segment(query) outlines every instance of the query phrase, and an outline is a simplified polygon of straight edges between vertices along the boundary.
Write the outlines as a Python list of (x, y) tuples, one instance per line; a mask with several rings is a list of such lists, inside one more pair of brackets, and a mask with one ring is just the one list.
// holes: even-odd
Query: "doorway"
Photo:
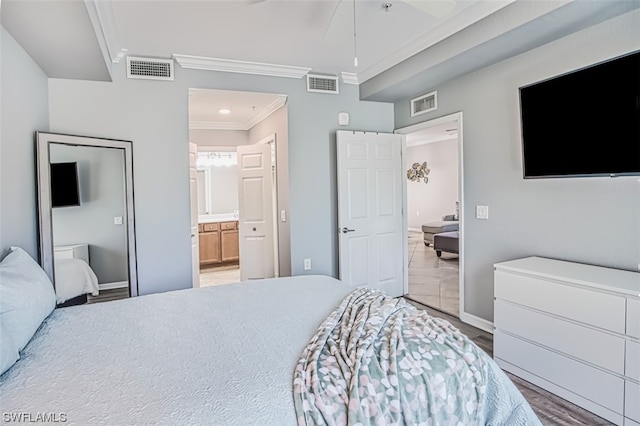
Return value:
[(463, 286), (462, 261), (463, 257), (462, 218), (462, 113), (457, 113), (401, 129), (395, 132), (405, 135), (405, 155), (407, 171), (407, 192), (405, 209), (407, 213), (408, 247), (407, 267), (408, 271), (408, 291), (406, 297), (433, 308), (458, 317), (463, 313)]
[(239, 216), (238, 199), (238, 181), (237, 154), (233, 150), (210, 148), (199, 148), (197, 155), (197, 172), (198, 230), (199, 287), (203, 287), (231, 283), (240, 281), (238, 223)]
[[(287, 123), (286, 96), (276, 94), (228, 91), (208, 89), (189, 89), (189, 139), (197, 148), (197, 170), (193, 173), (191, 194), (192, 226), (197, 232), (192, 232), (194, 273), (193, 287), (227, 284), (247, 279), (276, 277), (282, 274), (281, 264), (287, 266), (287, 253), (281, 254), (283, 246), (288, 247), (288, 243), (279, 242), (282, 235), (288, 236), (288, 207), (286, 194), (279, 194), (283, 187), (288, 189), (288, 167), (278, 167), (278, 162), (287, 161)], [(248, 171), (254, 174), (249, 180), (242, 178)], [(269, 230), (259, 236), (257, 230)]]

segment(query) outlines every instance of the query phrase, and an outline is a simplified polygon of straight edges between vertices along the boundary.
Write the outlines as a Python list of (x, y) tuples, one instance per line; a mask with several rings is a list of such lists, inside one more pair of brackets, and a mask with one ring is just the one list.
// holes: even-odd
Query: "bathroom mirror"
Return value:
[(136, 261), (135, 226), (134, 214), (132, 145), (131, 141), (37, 132), (36, 137), (36, 158), (40, 264), (54, 284), (59, 306), (105, 301), (138, 295)]

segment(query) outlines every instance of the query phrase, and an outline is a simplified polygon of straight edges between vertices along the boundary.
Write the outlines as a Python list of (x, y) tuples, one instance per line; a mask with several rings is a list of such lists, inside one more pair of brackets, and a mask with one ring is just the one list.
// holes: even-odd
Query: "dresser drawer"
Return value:
[(626, 334), (640, 339), (640, 300), (636, 299), (627, 298), (627, 307), (626, 330)]
[(237, 225), (236, 227), (237, 222), (233, 221), (235, 222), (224, 222), (220, 223), (221, 229), (222, 230), (233, 230), (237, 229)]
[(561, 355), (525, 341), (496, 330), (494, 337), (494, 356), (573, 393), (589, 400), (619, 414), (623, 414), (624, 388), (624, 379)]
[[(625, 376), (626, 376), (640, 382), (640, 343), (630, 341), (626, 341), (626, 357)], [(640, 405), (640, 400), (638, 400), (638, 405)]]
[(203, 230), (201, 231), (205, 232), (218, 231), (219, 229), (219, 223), (206, 223), (201, 226), (203, 226)]
[(625, 298), (621, 297), (562, 284), (541, 279), (522, 275), (496, 269), (494, 276), (495, 287), (494, 292), (496, 298), (501, 299), (528, 306), (546, 312), (623, 334), (625, 330)]
[(625, 382), (625, 407), (624, 416), (629, 418), (637, 422), (640, 422), (640, 385), (627, 380)]
[(625, 368), (625, 342), (623, 338), (553, 317), (500, 300), (496, 300), (494, 307), (494, 323), (497, 328), (522, 337), (571, 356), (622, 375)]

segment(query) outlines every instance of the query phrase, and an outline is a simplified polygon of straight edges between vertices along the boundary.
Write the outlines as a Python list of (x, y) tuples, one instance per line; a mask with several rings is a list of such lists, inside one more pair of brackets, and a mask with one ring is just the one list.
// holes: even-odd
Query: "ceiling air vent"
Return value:
[(411, 108), (411, 115), (412, 117), (432, 111), (437, 110), (437, 91), (432, 92), (410, 100)]
[(127, 77), (134, 79), (163, 80), (174, 80), (174, 73), (173, 60), (135, 57), (127, 57)]
[(328, 93), (337, 94), (339, 93), (338, 86), (338, 76), (331, 76), (315, 75), (307, 74), (307, 92)]

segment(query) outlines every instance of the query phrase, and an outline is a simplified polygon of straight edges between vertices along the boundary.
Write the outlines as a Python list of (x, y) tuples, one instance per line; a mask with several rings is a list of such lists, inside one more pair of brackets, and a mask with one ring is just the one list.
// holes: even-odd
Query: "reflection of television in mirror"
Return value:
[(523, 147), (523, 172), (525, 178), (640, 175), (640, 51), (544, 81), (520, 88), (520, 100)]
[(50, 164), (51, 175), (51, 197), (52, 207), (58, 207), (79, 206), (80, 202), (78, 180), (77, 163), (73, 162), (55, 163)]

